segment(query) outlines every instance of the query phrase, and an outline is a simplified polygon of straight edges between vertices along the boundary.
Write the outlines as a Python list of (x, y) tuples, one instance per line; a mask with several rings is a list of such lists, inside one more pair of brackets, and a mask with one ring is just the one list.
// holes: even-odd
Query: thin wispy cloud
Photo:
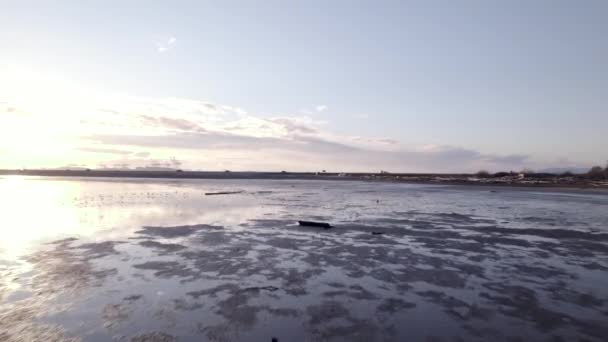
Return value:
[(304, 115), (311, 116), (324, 112), (329, 109), (327, 105), (324, 105), (320, 104), (322, 105), (318, 105), (311, 107), (307, 108), (303, 108), (299, 110), (299, 113)]
[(156, 48), (159, 53), (163, 53), (167, 51), (173, 47), (176, 44), (177, 40), (174, 36), (164, 39), (160, 41), (156, 41), (155, 44)]

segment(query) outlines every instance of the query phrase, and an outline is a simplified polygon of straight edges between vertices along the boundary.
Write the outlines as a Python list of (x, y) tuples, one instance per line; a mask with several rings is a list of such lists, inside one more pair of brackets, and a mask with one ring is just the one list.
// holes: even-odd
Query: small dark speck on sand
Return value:
[(131, 302), (136, 301), (142, 298), (144, 296), (140, 295), (131, 295), (124, 298), (123, 299), (124, 301), (128, 301)]
[(152, 332), (154, 333), (149, 333), (136, 336), (131, 338), (131, 342), (172, 342), (177, 340), (174, 336), (170, 335), (160, 332)]

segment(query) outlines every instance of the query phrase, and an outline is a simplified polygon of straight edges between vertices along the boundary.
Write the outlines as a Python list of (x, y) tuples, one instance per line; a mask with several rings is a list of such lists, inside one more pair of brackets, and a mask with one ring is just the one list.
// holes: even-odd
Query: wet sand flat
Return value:
[[(608, 194), (534, 189), (486, 189), (478, 187), (304, 180), (241, 180), (51, 179), (8, 176), (0, 179), (0, 204), (3, 209), (0, 249), (0, 341), (272, 341), (400, 341), (605, 341), (608, 331)], [(333, 229), (298, 226), (297, 220), (331, 222)], [(205, 193), (227, 193), (208, 197)]]

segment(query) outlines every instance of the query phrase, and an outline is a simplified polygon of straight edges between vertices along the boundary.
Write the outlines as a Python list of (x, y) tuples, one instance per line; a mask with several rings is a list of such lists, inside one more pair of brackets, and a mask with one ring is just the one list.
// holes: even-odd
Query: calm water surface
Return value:
[[(282, 341), (605, 341), (608, 332), (608, 197), (605, 193), (376, 183), (317, 181), (65, 179), (0, 177), (1, 238), (0, 243), (0, 341), (271, 341), (272, 337)], [(330, 221), (336, 227), (329, 230), (297, 227), (296, 220)], [(240, 194), (204, 196), (212, 191), (244, 191)]]

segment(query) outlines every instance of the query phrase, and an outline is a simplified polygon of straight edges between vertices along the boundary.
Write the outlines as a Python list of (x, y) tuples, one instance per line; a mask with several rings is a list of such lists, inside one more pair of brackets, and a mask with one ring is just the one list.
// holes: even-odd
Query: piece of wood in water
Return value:
[(205, 193), (206, 196), (215, 195), (221, 195), (238, 194), (244, 192), (242, 191), (231, 191), (229, 192), (211, 192)]
[(298, 224), (301, 226), (322, 227), (320, 228), (329, 229), (333, 227), (328, 223), (323, 222), (305, 221), (298, 221)]

